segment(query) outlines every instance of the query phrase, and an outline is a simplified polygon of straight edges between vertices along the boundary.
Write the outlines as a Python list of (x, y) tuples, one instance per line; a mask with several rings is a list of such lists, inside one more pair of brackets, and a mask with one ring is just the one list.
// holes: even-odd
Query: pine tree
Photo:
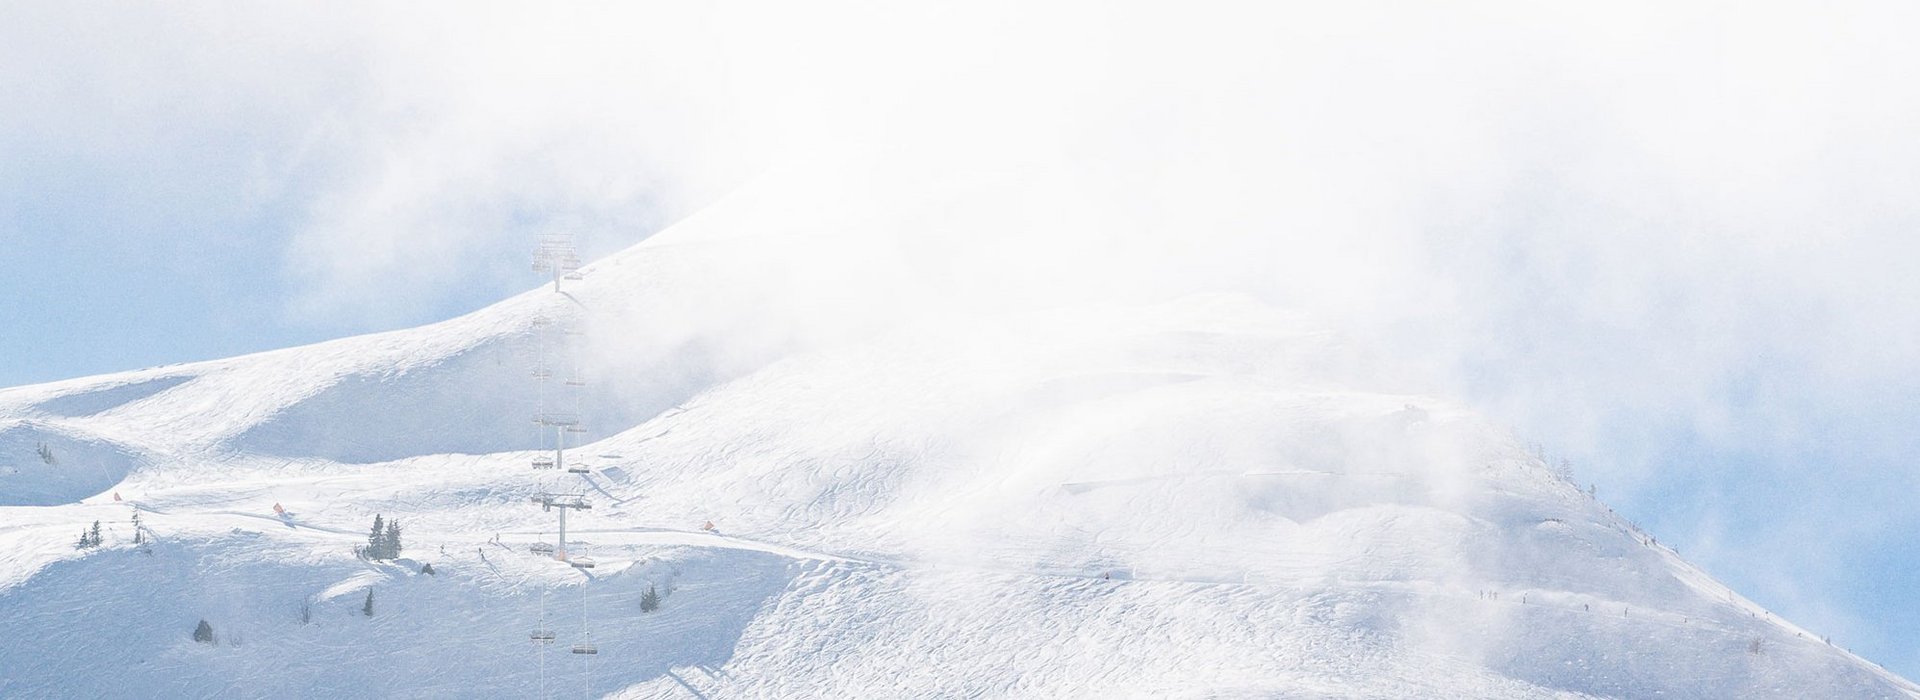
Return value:
[(369, 538), (369, 544), (366, 550), (367, 558), (376, 560), (386, 558), (382, 556), (384, 551), (383, 542), (385, 537), (386, 527), (384, 519), (382, 515), (377, 514)]
[(138, 511), (135, 511), (132, 516), (132, 526), (134, 533), (133, 542), (136, 544), (143, 544), (145, 540)]
[(660, 608), (660, 598), (654, 586), (650, 585), (648, 590), (644, 593), (641, 599), (640, 605), (642, 612), (651, 612)]
[(304, 598), (300, 610), (300, 617), (302, 624), (307, 624), (311, 622), (311, 598)]
[(51, 466), (57, 463), (57, 460), (51, 449), (46, 443), (43, 442), (38, 444), (36, 452), (44, 463)]
[(201, 619), (193, 633), (192, 637), (194, 641), (202, 643), (211, 644), (215, 643), (213, 631), (209, 623), (205, 620)]
[(373, 603), (374, 599), (373, 589), (369, 588), (365, 600), (363, 607), (363, 612), (365, 616), (372, 617), (374, 613)]
[(385, 539), (385, 559), (393, 559), (398, 557), (402, 548), (400, 537), (401, 532), (396, 519), (388, 521)]
[(430, 563), (426, 563), (428, 564), (424, 564), (420, 572), (422, 574), (429, 575), (433, 575), (436, 573)]
[(76, 549), (83, 550), (87, 549), (91, 547), (91, 541), (87, 531), (83, 530), (82, 534), (79, 538), (76, 544)]
[(90, 532), (91, 542), (91, 546), (97, 547), (102, 544), (101, 523), (97, 519), (93, 524)]

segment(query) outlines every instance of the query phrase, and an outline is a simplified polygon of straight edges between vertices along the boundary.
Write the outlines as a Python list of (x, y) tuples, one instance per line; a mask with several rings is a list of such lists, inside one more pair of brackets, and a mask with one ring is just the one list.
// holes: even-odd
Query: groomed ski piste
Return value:
[[(751, 190), (553, 286), (442, 323), (275, 352), (0, 390), (0, 697), (464, 697), (779, 698), (815, 697), (1916, 698), (1919, 688), (1744, 599), (1640, 532), (1462, 404), (1380, 386), (1358, 350), (1307, 318), (1232, 295), (911, 317), (856, 313), (912, 273), (913, 250), (825, 260), (798, 251), (849, 229), (807, 218), (825, 205)], [(565, 342), (586, 381), (575, 402), (587, 432), (566, 454), (588, 473), (542, 470), (534, 368), (547, 323), (589, 329)], [(572, 513), (564, 550), (588, 569), (531, 550), (555, 539), (555, 515), (528, 500), (541, 493), (580, 493), (593, 507)], [(392, 562), (356, 558), (376, 514), (401, 523), (404, 549)], [(74, 541), (99, 520), (103, 546), (79, 550)], [(201, 619), (215, 632), (212, 644), (190, 638)], [(641, 609), (647, 589), (661, 593), (659, 610)]]

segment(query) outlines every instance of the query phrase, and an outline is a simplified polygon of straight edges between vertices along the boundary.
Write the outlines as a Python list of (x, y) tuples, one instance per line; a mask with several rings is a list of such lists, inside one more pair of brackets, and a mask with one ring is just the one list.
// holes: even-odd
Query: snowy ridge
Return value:
[[(259, 354), (0, 391), (0, 613), (18, 633), (0, 641), (0, 697), (526, 696), (585, 693), (623, 697), (1730, 697), (1920, 697), (1919, 688), (1758, 609), (1588, 498), (1463, 405), (1377, 385), (1358, 351), (1305, 319), (1232, 296), (877, 322), (856, 313), (829, 329), (780, 321), (850, 304), (912, 271), (870, 272), (872, 259), (793, 265), (808, 236), (773, 235), (759, 210), (794, 211), (751, 193), (606, 261), (559, 295), (544, 287), (445, 323)], [(578, 343), (591, 443), (574, 451), (592, 474), (534, 472), (531, 383), (537, 318), (593, 328)], [(575, 514), (568, 549), (598, 562), (582, 570), (528, 552), (554, 525), (527, 497), (538, 490), (584, 492), (595, 508)], [(405, 524), (405, 559), (381, 564), (353, 558), (376, 512)], [(560, 643), (541, 657), (527, 638), (544, 609)], [(71, 541), (95, 519), (108, 531), (103, 549), (75, 551)], [(135, 510), (157, 542), (136, 548), (128, 522)], [(201, 618), (221, 637), (214, 646), (188, 639)], [(667, 590), (661, 611), (639, 610), (646, 589)], [(590, 637), (601, 653), (583, 659), (564, 650)]]

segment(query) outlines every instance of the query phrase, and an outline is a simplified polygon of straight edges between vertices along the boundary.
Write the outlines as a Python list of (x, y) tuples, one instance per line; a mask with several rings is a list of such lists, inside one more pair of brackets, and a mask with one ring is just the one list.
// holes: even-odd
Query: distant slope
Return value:
[[(1240, 297), (916, 313), (911, 253), (878, 249), (837, 257), (809, 254), (821, 236), (852, 235), (805, 215), (806, 204), (753, 191), (648, 242), (594, 265), (560, 295), (542, 288), (445, 323), (261, 354), (0, 391), (0, 616), (15, 633), (0, 638), (0, 697), (149, 697), (164, 696), (519, 697), (586, 692), (631, 697), (1621, 697), (1916, 698), (1920, 689), (1746, 602), (1577, 490), (1464, 405), (1395, 388), (1355, 348), (1311, 321)], [(575, 405), (549, 395), (548, 407), (581, 411), (591, 432), (574, 453), (591, 475), (533, 471), (532, 371), (544, 354), (550, 368), (588, 381)], [(584, 570), (528, 552), (556, 523), (527, 497), (538, 491), (582, 493), (595, 507), (573, 515), (569, 551), (597, 562)], [(398, 563), (353, 558), (375, 513), (401, 520), (408, 548)], [(536, 343), (538, 322), (581, 329), (571, 355)], [(109, 546), (81, 552), (72, 542), (97, 519)], [(212, 646), (188, 638), (203, 618), (220, 637)], [(529, 641), (544, 614), (557, 646)], [(665, 594), (661, 611), (639, 609), (646, 590)]]

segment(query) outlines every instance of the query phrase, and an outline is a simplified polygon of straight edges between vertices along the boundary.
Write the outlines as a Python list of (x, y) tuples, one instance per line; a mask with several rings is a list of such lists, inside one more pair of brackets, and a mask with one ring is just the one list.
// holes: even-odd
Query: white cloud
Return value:
[[(345, 166), (314, 202), (290, 256), (309, 313), (365, 314), (445, 293), (473, 273), (476, 255), (518, 255), (533, 231), (561, 226), (603, 241), (631, 241), (771, 164), (815, 170), (874, 201), (911, 190), (901, 183), (976, 171), (1004, 183), (948, 222), (923, 222), (891, 244), (944, 255), (942, 298), (984, 305), (1083, 295), (1150, 299), (1224, 286), (1322, 312), (1401, 349), (1409, 360), (1583, 457), (1620, 456), (1596, 467), (1626, 486), (1657, 478), (1658, 457), (1621, 444), (1628, 415), (1711, 438), (1787, 437), (1806, 411), (1905, 375), (1920, 340), (1920, 285), (1904, 269), (1920, 246), (1907, 230), (1920, 212), (1905, 195), (1920, 178), (1920, 141), (1907, 126), (1920, 114), (1920, 91), (1903, 75), (1920, 57), (1906, 37), (1914, 10), (1886, 3), (1764, 5), (1625, 3), (1583, 7), (1494, 1), (1419, 8), (1379, 2), (1324, 6), (1264, 4), (979, 3), (962, 6), (849, 2), (820, 4), (755, 3), (365, 8), (358, 18), (377, 28), (342, 59), (366, 72), (325, 143)], [(1738, 405), (1751, 391), (1787, 392), (1764, 405)]]
[[(1225, 287), (1320, 312), (1398, 353), (1404, 362), (1580, 458), (1590, 472), (1632, 491), (1671, 484), (1662, 455), (1677, 434), (1781, 456), (1837, 439), (1893, 448), (1904, 443), (1888, 416), (1914, 416), (1912, 358), (1920, 355), (1920, 236), (1920, 89), (1917, 9), (1903, 3), (1195, 3), (717, 3), (485, 3), (172, 9), (155, 18), (83, 19), (79, 53), (56, 53), (107, 78), (80, 91), (110, 108), (113, 123), (157, 124), (236, 114), (271, 114), (287, 127), (264, 151), (260, 189), (294, 188), (308, 205), (287, 251), (298, 311), (317, 319), (407, 317), (475, 282), (510, 288), (533, 232), (557, 227), (580, 232), (600, 253), (689, 212), (766, 166), (817, 170), (859, 203), (911, 191), (909, 183), (970, 172), (993, 184), (949, 218), (883, 230), (908, 259), (940, 261), (937, 287), (897, 295), (916, 304), (1003, 305), (1082, 296), (1151, 299)], [(1912, 480), (1878, 460), (1824, 466), (1830, 480), (1864, 490)], [(129, 46), (151, 72), (84, 56)], [(1854, 426), (1809, 428), (1814, 417), (1860, 415)], [(1784, 458), (1752, 468), (1798, 470)], [(35, 78), (30, 90), (69, 85)]]

